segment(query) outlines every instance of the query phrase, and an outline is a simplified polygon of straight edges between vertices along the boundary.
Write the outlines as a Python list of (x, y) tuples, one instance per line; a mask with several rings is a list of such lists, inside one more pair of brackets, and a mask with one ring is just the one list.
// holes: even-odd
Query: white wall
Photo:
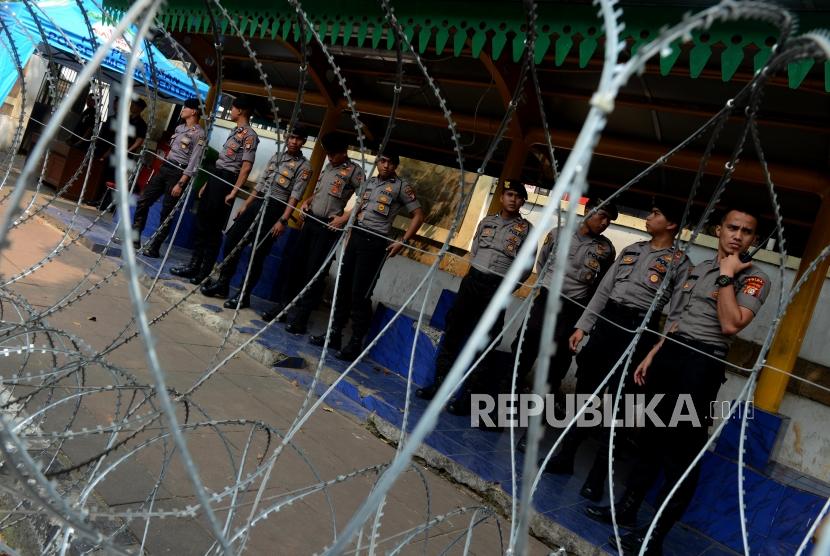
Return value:
[[(24, 129), (28, 122), (28, 117), (38, 94), (47, 69), (47, 62), (40, 56), (32, 55), (24, 70), (25, 82), (25, 104), (22, 108), (24, 112), (23, 124)], [(0, 149), (6, 149), (11, 145), (20, 121), (21, 96), (18, 92), (18, 96), (5, 98), (5, 103), (14, 106), (11, 115), (0, 115)]]

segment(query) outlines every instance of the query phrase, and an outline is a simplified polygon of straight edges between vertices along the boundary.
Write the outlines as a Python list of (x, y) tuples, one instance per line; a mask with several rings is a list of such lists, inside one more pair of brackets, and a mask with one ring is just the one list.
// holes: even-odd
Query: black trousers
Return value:
[[(159, 171), (153, 176), (144, 189), (137, 203), (133, 224), (133, 228), (141, 235), (146, 225), (147, 218), (152, 205), (163, 195), (160, 223), (164, 223), (177, 204), (178, 198), (172, 196), (171, 191), (182, 176), (182, 170), (178, 167), (163, 162)], [(169, 224), (157, 232), (155, 241), (158, 246), (166, 239), (169, 232)]]
[[(550, 361), (548, 380), (549, 389), (551, 393), (556, 393), (568, 371), (573, 355), (568, 346), (568, 341), (574, 330), (575, 325), (583, 311), (583, 307), (572, 301), (563, 297), (561, 309), (557, 319), (554, 334), (555, 352)], [(545, 287), (541, 287), (537, 296), (532, 305), (526, 329), (519, 360), (518, 373), (520, 380), (528, 380), (540, 347), (542, 329), (545, 318), (545, 311), (549, 290)], [(514, 356), (518, 348), (519, 337), (518, 333), (512, 345), (512, 352)], [(584, 306), (588, 300), (579, 300)]]
[[(251, 204), (235, 221), (225, 236), (224, 249), (224, 265), (220, 275), (220, 280), (228, 282), (233, 278), (245, 247), (252, 244), (256, 237), (256, 232), (259, 225), (257, 217), (264, 202), (264, 199), (256, 199)], [(250, 292), (256, 285), (262, 273), (264, 262), (270, 252), (275, 240), (271, 233), (272, 227), (276, 224), (283, 213), (285, 206), (270, 198), (265, 207), (259, 235), (259, 247), (253, 250), (250, 272), (247, 282), (246, 294)]]
[[(656, 412), (667, 427), (650, 426), (648, 419), (642, 432), (640, 454), (626, 485), (630, 493), (639, 498), (643, 498), (661, 469), (664, 474), (664, 481), (657, 503), (661, 504), (679, 478), (708, 439), (708, 428), (711, 423), (710, 408), (725, 377), (724, 364), (718, 360), (725, 358), (726, 348), (695, 343), (695, 347), (714, 355), (717, 360), (667, 340), (656, 355), (647, 375), (646, 387), (649, 396), (660, 394), (664, 396), (657, 406)], [(699, 479), (700, 468), (697, 464), (672, 498), (662, 516), (658, 526), (659, 531), (666, 532), (681, 518), (693, 496)], [(685, 421), (677, 423), (675, 427), (668, 427), (680, 395), (689, 395), (700, 422), (700, 427)]]
[[(500, 284), (502, 277), (498, 275), (484, 272), (471, 268), (461, 283), (454, 303), (447, 316), (447, 326), (436, 359), (436, 382), (441, 382), (449, 372), (458, 355), (474, 329)], [(469, 377), (467, 384), (476, 390), (483, 386), (482, 376), (486, 371), (486, 365), (478, 369)], [(490, 338), (503, 328), (505, 313), (503, 310), (489, 331)]]
[(334, 310), (333, 325), (335, 333), (341, 333), (350, 317), (352, 324), (352, 339), (362, 341), (369, 329), (372, 315), (371, 296), (376, 282), (386, 258), (386, 249), (389, 243), (386, 238), (364, 232), (358, 227), (354, 227), (348, 240), (343, 259), (336, 302)]
[[(589, 340), (576, 357), (577, 366), (575, 394), (591, 394), (620, 359), (624, 353), (634, 334), (603, 319), (607, 319), (629, 330), (638, 328), (645, 315), (645, 311), (629, 308), (609, 300), (597, 321), (589, 336)], [(634, 370), (658, 339), (656, 335), (644, 332), (634, 352), (622, 393), (643, 393), (633, 381)], [(602, 430), (602, 443), (596, 454), (589, 477), (596, 481), (603, 480), (607, 476), (609, 436), (611, 428)], [(580, 445), (595, 429), (584, 427), (574, 427), (569, 432), (562, 445), (562, 452), (573, 456)], [(624, 365), (622, 361), (606, 385), (607, 390), (612, 396), (616, 394)], [(659, 312), (654, 313), (648, 325), (649, 330), (657, 330), (660, 316)], [(616, 428), (618, 432), (625, 434), (627, 429)], [(623, 408), (621, 404), (619, 416), (624, 416)], [(621, 443), (617, 441), (614, 447), (619, 447)]]
[[(291, 257), (292, 265), (291, 272), (287, 273), (287, 278), (281, 293), (282, 302), (286, 305), (291, 302), (304, 287), (309, 283), (320, 268), (343, 232), (330, 230), (326, 225), (310, 218), (306, 218), (293, 248)], [(330, 260), (327, 266), (304, 294), (290, 310), (288, 316), (288, 321), (297, 326), (303, 327), (307, 326), (311, 313), (319, 304), (323, 297), (328, 270), (332, 261)]]
[(222, 244), (222, 233), (233, 207), (225, 203), (225, 196), (232, 191), (232, 185), (238, 177), (238, 173), (220, 169), (214, 169), (213, 173), (224, 181), (211, 175), (205, 185), (205, 190), (198, 202), (196, 225), (196, 235), (194, 243), (194, 256), (200, 256), (206, 265), (212, 265), (216, 260)]

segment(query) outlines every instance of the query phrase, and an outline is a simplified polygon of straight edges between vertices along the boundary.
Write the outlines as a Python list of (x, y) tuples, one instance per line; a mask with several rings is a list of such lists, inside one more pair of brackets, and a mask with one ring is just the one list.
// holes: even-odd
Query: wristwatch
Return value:
[(288, 220), (284, 217), (280, 217), (278, 221), (284, 225), (288, 225)]
[(721, 275), (716, 279), (716, 283), (718, 287), (724, 287), (732, 285), (734, 281), (734, 277), (726, 275)]

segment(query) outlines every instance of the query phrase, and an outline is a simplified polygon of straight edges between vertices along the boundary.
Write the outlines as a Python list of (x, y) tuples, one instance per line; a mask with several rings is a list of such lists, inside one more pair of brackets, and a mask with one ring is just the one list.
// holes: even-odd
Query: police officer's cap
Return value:
[[(601, 210), (607, 213), (609, 217), (612, 221), (617, 219), (619, 214), (617, 206), (612, 202), (602, 205)], [(593, 198), (587, 202), (586, 207), (586, 214), (596, 207), (600, 205), (605, 201), (601, 198)]]
[(299, 137), (303, 139), (307, 138), (309, 134), (308, 130), (302, 123), (296, 122), (290, 132), (290, 136), (294, 136)]
[(400, 157), (398, 153), (392, 149), (385, 149), (381, 155), (381, 157), (387, 159), (397, 166), (400, 164)]
[(199, 100), (196, 98), (190, 98), (184, 101), (184, 107), (191, 109), (196, 110), (201, 113), (201, 109), (200, 107)]
[(345, 134), (338, 132), (331, 132), (321, 137), (321, 143), (325, 151), (330, 154), (346, 152), (348, 148), (348, 139)]
[(233, 99), (232, 106), (240, 110), (246, 110), (252, 112), (254, 108), (254, 104), (249, 96), (243, 95)]

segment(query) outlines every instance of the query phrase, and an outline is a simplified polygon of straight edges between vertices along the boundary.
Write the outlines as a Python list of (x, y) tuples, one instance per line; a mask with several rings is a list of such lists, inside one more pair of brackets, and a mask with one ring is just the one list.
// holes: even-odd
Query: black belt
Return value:
[(168, 159), (165, 159), (167, 163), (178, 168), (183, 170), (183, 169), (187, 168), (188, 164), (187, 162), (182, 163), (173, 161)]
[(727, 355), (728, 348), (724, 346), (705, 343), (674, 333), (669, 333), (667, 337), (678, 341), (683, 344), (700, 351), (719, 358), (723, 358)]
[[(641, 321), (646, 315), (649, 310), (629, 306), (616, 302), (612, 300), (608, 300), (605, 307), (602, 312), (604, 316), (621, 318), (626, 320)], [(659, 312), (655, 311), (652, 315), (653, 319), (656, 315), (659, 319)]]
[(374, 241), (378, 243), (383, 243), (384, 245), (389, 243), (389, 239), (381, 235), (378, 235), (378, 233), (365, 228), (358, 225), (354, 225), (354, 230), (360, 232), (362, 236), (368, 240)]
[(470, 267), (468, 274), (471, 278), (482, 283), (493, 286), (497, 286), (502, 281), (503, 277), (500, 275), (489, 272), (485, 272), (478, 269), (474, 267)]

